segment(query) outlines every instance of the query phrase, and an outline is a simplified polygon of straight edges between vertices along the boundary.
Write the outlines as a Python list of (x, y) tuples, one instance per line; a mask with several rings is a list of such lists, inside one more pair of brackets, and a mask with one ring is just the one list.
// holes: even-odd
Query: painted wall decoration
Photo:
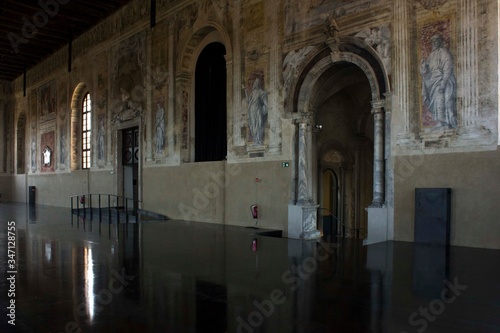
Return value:
[(264, 143), (264, 136), (268, 112), (268, 92), (264, 90), (264, 76), (263, 71), (255, 71), (249, 76), (247, 87), (243, 86), (245, 92), (247, 108), (249, 129), (250, 133), (249, 142), (252, 142), (254, 146), (262, 146)]
[(179, 39), (183, 32), (188, 31), (191, 29), (198, 18), (198, 5), (194, 4), (188, 6), (181, 10), (178, 14), (178, 20), (177, 39)]
[(145, 104), (145, 89), (147, 76), (145, 36), (142, 32), (122, 42), (114, 51), (114, 64), (112, 76), (113, 97), (112, 111), (113, 115), (112, 122), (114, 123), (126, 121), (143, 115)]
[(155, 123), (155, 154), (159, 155), (163, 154), (165, 147), (165, 138), (166, 134), (165, 119), (165, 105), (163, 97), (158, 97), (155, 101), (155, 120), (154, 125)]
[(437, 8), (441, 6), (447, 2), (447, 0), (418, 0), (418, 1), (425, 9), (432, 10)]
[(33, 173), (36, 172), (37, 168), (36, 158), (37, 152), (37, 147), (36, 136), (32, 136), (30, 146), (30, 151), (31, 161), (30, 166), (31, 170)]
[(58, 105), (58, 118), (59, 140), (59, 164), (58, 168), (62, 170), (66, 169), (67, 163), (68, 139), (67, 141), (68, 125), (68, 119), (67, 114), (69, 113), (68, 106), (67, 86), (68, 86), (66, 81), (60, 81), (58, 91), (59, 100)]
[(265, 19), (264, 20), (265, 14), (265, 7), (264, 2), (260, 1), (261, 2), (252, 3), (245, 6), (244, 24), (243, 25), (247, 32), (263, 27)]
[(67, 136), (67, 128), (65, 127), (61, 127), (60, 129), (59, 154), (59, 159), (60, 167), (61, 169), (65, 169), (67, 162), (67, 141), (68, 143)]
[(287, 0), (285, 7), (285, 32), (289, 34), (299, 32), (309, 28), (323, 24), (330, 13), (336, 18), (369, 9), (373, 6), (387, 1), (385, 0), (307, 0), (301, 1), (291, 0)]
[(16, 137), (17, 145), (17, 173), (24, 174), (26, 169), (25, 160), (26, 156), (25, 152), (26, 146), (26, 115), (23, 111), (18, 117), (17, 126), (17, 139)]
[(188, 126), (189, 104), (189, 94), (186, 90), (182, 91), (182, 123), (181, 144), (181, 148), (183, 149), (187, 149), (188, 147)]
[(391, 73), (391, 32), (389, 26), (382, 26), (380, 27), (368, 28), (355, 35), (355, 37), (362, 39), (369, 45), (374, 48), (381, 59), (385, 69), (388, 75), (392, 74)]
[(288, 96), (291, 86), (293, 78), (298, 75), (298, 66), (305, 60), (307, 56), (314, 48), (313, 46), (308, 46), (302, 48), (298, 50), (293, 50), (288, 53), (285, 57), (283, 61), (282, 72), (283, 70), (283, 95), (285, 98), (284, 102), (285, 104), (285, 108), (289, 107), (289, 100)]
[(153, 85), (156, 90), (160, 90), (166, 86), (168, 77), (167, 62), (167, 50), (166, 45), (168, 45), (168, 40), (166, 37), (162, 37), (155, 40), (152, 50), (152, 64), (149, 73), (151, 77)]
[(57, 81), (53, 80), (40, 87), (39, 93), (40, 103), (40, 122), (43, 122), (55, 119), (56, 118), (57, 104), (57, 97), (56, 82)]
[(437, 130), (453, 129), (457, 127), (457, 109), (456, 105), (457, 91), (457, 84), (455, 76), (455, 63), (454, 58), (450, 50), (450, 20), (445, 20), (429, 24), (424, 26), (421, 31), (420, 46), (420, 70), (422, 90), (422, 98), (421, 119), (423, 128)]
[(32, 132), (36, 132), (38, 121), (37, 112), (38, 108), (37, 105), (38, 97), (37, 90), (32, 90), (29, 95), (30, 97), (29, 101), (30, 117), (29, 116), (30, 127)]
[(32, 173), (36, 172), (37, 168), (37, 135), (38, 119), (37, 115), (38, 95), (37, 90), (32, 90), (29, 95), (29, 103), (30, 115), (29, 119), (30, 127), (30, 165), (29, 167)]
[(98, 124), (97, 133), (97, 154), (98, 166), (102, 166), (103, 163), (98, 163), (105, 161), (106, 157), (106, 114), (104, 113), (99, 113), (97, 117), (97, 126)]
[(41, 173), (49, 172), (53, 172), (55, 168), (54, 168), (55, 136), (55, 131), (50, 131), (41, 135)]
[(95, 101), (97, 106), (100, 110), (104, 110), (106, 108), (108, 95), (108, 58), (106, 52), (102, 52), (97, 58), (98, 60), (97, 83), (97, 90), (95, 94)]

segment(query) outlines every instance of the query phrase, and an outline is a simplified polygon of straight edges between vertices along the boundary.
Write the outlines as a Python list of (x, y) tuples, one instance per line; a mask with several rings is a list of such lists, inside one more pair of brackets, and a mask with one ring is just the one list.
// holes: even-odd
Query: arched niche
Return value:
[[(201, 53), (206, 46), (213, 43), (220, 43), (225, 47), (226, 53), (225, 57), (226, 63), (226, 106), (232, 105), (232, 65), (231, 67), (233, 54), (229, 36), (224, 27), (215, 21), (207, 21), (204, 26), (194, 31), (179, 48), (181, 51), (177, 59), (176, 90), (176, 105), (179, 109), (177, 123), (179, 123), (180, 150), (182, 162), (194, 161), (195, 153), (195, 74), (197, 61)], [(232, 116), (230, 112), (227, 112), (226, 119), (227, 125), (231, 124)], [(227, 126), (227, 138), (231, 137), (231, 126)]]

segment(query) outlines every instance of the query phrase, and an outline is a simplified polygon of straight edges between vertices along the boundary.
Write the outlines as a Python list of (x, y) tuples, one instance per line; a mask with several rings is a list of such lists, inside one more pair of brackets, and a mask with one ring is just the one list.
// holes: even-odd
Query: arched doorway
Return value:
[[(319, 175), (324, 174), (324, 169), (332, 169), (343, 175), (339, 182), (339, 186), (343, 188), (341, 214), (330, 214), (328, 209), (320, 199), (321, 192), (318, 192), (318, 202), (324, 220), (333, 219), (338, 227), (337, 233), (342, 236), (363, 238), (366, 233), (368, 218), (365, 208), (372, 204), (373, 194), (373, 148), (374, 144), (373, 131), (373, 117), (371, 117), (371, 89), (367, 78), (363, 71), (353, 63), (339, 62), (330, 67), (317, 81), (322, 87), (322, 93), (315, 97), (316, 112), (314, 121), (317, 125), (321, 125), (321, 130), (314, 135), (313, 141), (318, 159), (317, 171)], [(320, 188), (326, 184), (319, 184), (315, 187)]]
[[(384, 70), (380, 59), (372, 48), (356, 38), (335, 36), (326, 41), (327, 46), (321, 46), (310, 52), (297, 68), (295, 78), (290, 86), (291, 91), (288, 99), (291, 103), (292, 112), (298, 129), (292, 191), (293, 205), (289, 205), (289, 230), (300, 230), (299, 238), (319, 238), (317, 210), (321, 204), (317, 189), (321, 186), (320, 173), (324, 168), (321, 159), (328, 149), (340, 150), (345, 154), (344, 175), (339, 181), (339, 185), (343, 190), (342, 218), (350, 236), (358, 236), (358, 230), (365, 229), (370, 219), (370, 209), (385, 209), (385, 221), (383, 213), (377, 212), (377, 228), (386, 231), (387, 225), (387, 210), (385, 206), (385, 121), (384, 116), (386, 104), (385, 97), (389, 92), (388, 78)], [(302, 221), (298, 229), (297, 222)]]
[[(229, 36), (223, 27), (213, 22), (206, 22), (207, 26), (200, 23), (201, 28), (189, 35), (184, 36), (178, 48), (180, 52), (176, 66), (176, 100), (179, 108), (178, 119), (179, 124), (178, 128), (180, 141), (180, 157), (182, 162), (217, 160), (223, 160), (227, 153), (227, 139), (232, 137), (231, 128), (227, 128), (227, 124), (232, 121), (232, 114), (226, 112), (226, 106), (232, 105), (232, 95), (226, 92), (232, 90), (233, 78), (232, 61), (232, 50)], [(203, 136), (208, 139), (208, 134), (198, 133), (201, 128), (207, 128), (206, 124), (198, 125), (204, 116), (211, 117), (210, 113), (197, 108), (204, 105), (203, 94), (196, 93), (206, 89), (207, 81), (203, 82), (203, 77), (207, 78), (216, 79), (218, 83), (222, 84), (221, 77), (214, 77), (214, 75), (201, 74), (204, 68), (206, 73), (209, 68), (215, 69), (226, 77), (222, 88), (214, 86), (213, 90), (217, 97), (217, 109), (222, 110), (217, 115), (218, 134), (227, 133), (222, 137), (217, 138), (219, 154), (215, 159), (197, 155), (207, 144), (203, 142)], [(222, 93), (225, 97), (225, 101), (222, 101)], [(202, 82), (198, 88), (198, 81)], [(212, 129), (208, 128), (209, 134)]]
[(320, 217), (318, 220), (318, 229), (326, 240), (330, 241), (340, 233), (338, 231), (339, 227), (339, 218), (341, 215), (340, 205), (341, 207), (341, 190), (339, 182), (338, 172), (331, 168), (327, 168), (321, 172), (320, 177), (319, 203), (322, 208)]
[(218, 42), (214, 42), (207, 45), (201, 52), (197, 62), (195, 74), (195, 162), (214, 161), (221, 161), (225, 159), (227, 152), (227, 131), (226, 98), (226, 64), (225, 57), (226, 51), (224, 45)]

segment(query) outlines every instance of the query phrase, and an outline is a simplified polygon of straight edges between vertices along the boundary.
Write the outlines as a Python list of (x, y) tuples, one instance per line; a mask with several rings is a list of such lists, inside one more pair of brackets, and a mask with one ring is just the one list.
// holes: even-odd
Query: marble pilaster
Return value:
[(478, 48), (479, 48), (477, 20), (478, 14), (478, 5), (476, 0), (459, 0), (460, 17), (463, 33), (458, 35), (459, 64), (459, 78), (458, 82), (459, 86), (459, 92), (462, 101), (461, 106), (461, 110), (458, 110), (461, 130), (461, 134), (470, 135), (479, 134), (478, 124), (479, 112), (479, 89)]
[(411, 63), (413, 41), (411, 34), (411, 16), (412, 2), (405, 0), (394, 0), (394, 47), (395, 51), (394, 64), (394, 86), (395, 102), (401, 114), (402, 125), (397, 136), (397, 140), (399, 144), (404, 144), (409, 142), (415, 138), (414, 130), (411, 125), (413, 116), (411, 112), (412, 108), (411, 102), (412, 100), (412, 85), (408, 84), (412, 79)]

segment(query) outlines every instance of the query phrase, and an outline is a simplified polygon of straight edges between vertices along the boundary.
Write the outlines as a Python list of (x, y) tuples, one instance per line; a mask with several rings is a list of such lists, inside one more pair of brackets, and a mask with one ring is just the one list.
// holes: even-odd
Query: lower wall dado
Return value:
[[(271, 162), (241, 163), (214, 162), (190, 163), (177, 166), (143, 168), (139, 176), (139, 195), (142, 209), (165, 215), (169, 218), (174, 219), (244, 226), (250, 226), (287, 231), (287, 209), (290, 197), (291, 168), (283, 168), (281, 160)], [(36, 204), (66, 207), (70, 207), (70, 196), (87, 193), (98, 194), (116, 194), (118, 186), (118, 174), (110, 171), (100, 171), (82, 170), (63, 173), (40, 175), (18, 175), (11, 177), (0, 177), (1, 191), (10, 196), (1, 199), (17, 202), (28, 202), (27, 193), (29, 186), (36, 186)], [(259, 213), (258, 219), (253, 218), (249, 207), (253, 204), (257, 204)]]
[(401, 156), (395, 158), (395, 240), (414, 241), (414, 226), (415, 188), (451, 188), (451, 245), (460, 246), (500, 249), (500, 211), (498, 207), (498, 199), (500, 195), (500, 172), (500, 150), (495, 151), (464, 154), (449, 154), (418, 156)]
[(11, 177), (9, 176), (0, 176), (0, 195), (1, 193), (0, 201), (12, 201), (11, 179)]
[[(287, 209), (290, 193), (291, 168), (282, 168), (282, 162), (268, 162), (233, 164), (224, 162), (210, 162), (186, 164), (177, 167), (147, 168), (143, 170), (143, 195), (144, 209), (160, 213), (173, 219), (177, 219), (243, 226), (254, 226), (271, 229), (276, 228), (286, 232), (287, 224)], [(252, 218), (250, 207), (253, 203), (258, 205), (259, 215), (258, 220)]]

